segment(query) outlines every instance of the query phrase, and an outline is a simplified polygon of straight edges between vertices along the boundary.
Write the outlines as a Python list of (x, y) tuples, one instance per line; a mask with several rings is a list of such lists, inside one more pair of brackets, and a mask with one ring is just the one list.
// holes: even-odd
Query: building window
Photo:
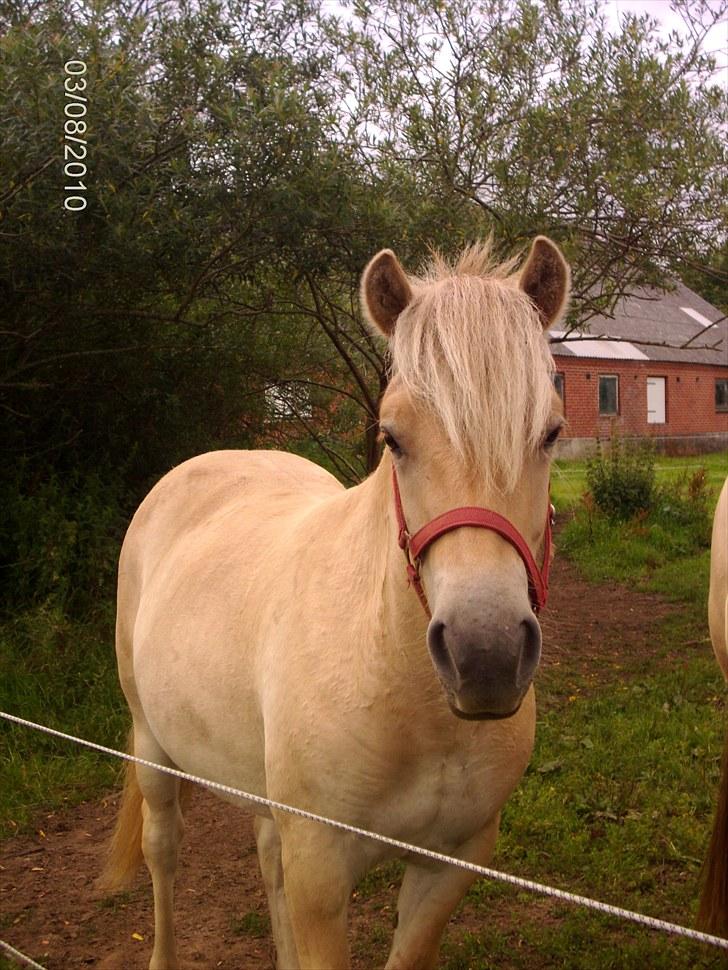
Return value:
[(561, 399), (562, 403), (564, 402), (564, 373), (560, 372), (553, 373), (553, 381), (554, 387), (556, 391)]
[(716, 411), (728, 411), (728, 379), (716, 379), (715, 384), (715, 405)]
[(600, 416), (613, 416), (618, 414), (618, 377), (615, 375), (599, 375), (599, 412)]

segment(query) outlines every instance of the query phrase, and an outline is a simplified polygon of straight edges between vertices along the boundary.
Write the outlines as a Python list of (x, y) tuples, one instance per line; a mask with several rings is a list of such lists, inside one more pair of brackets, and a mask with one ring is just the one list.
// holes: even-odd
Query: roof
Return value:
[[(707, 364), (728, 366), (728, 322), (722, 312), (681, 283), (677, 283), (674, 290), (667, 293), (655, 288), (641, 288), (632, 295), (622, 298), (616, 305), (613, 318), (598, 316), (591, 319), (583, 330), (584, 335), (609, 336), (622, 340), (592, 339), (574, 334), (564, 342), (552, 343), (551, 348), (554, 355), (637, 361), (649, 360)], [(721, 339), (722, 343), (718, 350), (700, 349)], [(670, 347), (656, 346), (639, 342), (669, 343)], [(682, 350), (678, 347), (695, 337), (689, 346)], [(563, 331), (551, 331), (552, 337), (563, 336)]]

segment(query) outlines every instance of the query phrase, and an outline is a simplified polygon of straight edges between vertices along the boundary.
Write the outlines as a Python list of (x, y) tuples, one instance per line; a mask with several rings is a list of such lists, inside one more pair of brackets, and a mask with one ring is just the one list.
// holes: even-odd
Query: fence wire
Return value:
[(0, 952), (4, 953), (12, 960), (21, 966), (28, 967), (32, 970), (45, 970), (45, 968), (23, 953), (4, 941), (0, 939)]
[(520, 877), (496, 870), (417, 846), (261, 796), (250, 793), (173, 768), (156, 764), (127, 753), (0, 711), (0, 717), (11, 723), (35, 730), (119, 759), (153, 769), (172, 776), (245, 801), (314, 821), (363, 838), (371, 839), (395, 848), (407, 854), (415, 854), (437, 862), (456, 866), (482, 877), (502, 882), (524, 890), (582, 907), (658, 931), (728, 950), (728, 939), (723, 938), (659, 919)]

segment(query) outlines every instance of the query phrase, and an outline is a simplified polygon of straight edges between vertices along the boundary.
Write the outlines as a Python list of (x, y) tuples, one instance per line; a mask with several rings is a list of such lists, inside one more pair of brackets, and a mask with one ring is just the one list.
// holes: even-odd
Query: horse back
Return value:
[(229, 519), (231, 535), (247, 521), (281, 520), (342, 489), (340, 483), (324, 469), (301, 457), (284, 452), (229, 450), (207, 453), (184, 462), (165, 475), (152, 489), (136, 511), (126, 535), (121, 554), (121, 568), (135, 566), (141, 582), (152, 574), (161, 561), (197, 533), (201, 535), (214, 529)]

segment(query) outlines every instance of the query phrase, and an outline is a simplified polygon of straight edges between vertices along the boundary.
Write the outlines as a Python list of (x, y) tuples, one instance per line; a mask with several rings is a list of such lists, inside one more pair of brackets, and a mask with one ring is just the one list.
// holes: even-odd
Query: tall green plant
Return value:
[(594, 503), (599, 510), (609, 517), (618, 520), (627, 520), (640, 513), (646, 513), (651, 509), (655, 490), (655, 473), (654, 452), (646, 444), (632, 445), (615, 436), (606, 451), (600, 447), (594, 457), (588, 461), (586, 473), (587, 484)]

